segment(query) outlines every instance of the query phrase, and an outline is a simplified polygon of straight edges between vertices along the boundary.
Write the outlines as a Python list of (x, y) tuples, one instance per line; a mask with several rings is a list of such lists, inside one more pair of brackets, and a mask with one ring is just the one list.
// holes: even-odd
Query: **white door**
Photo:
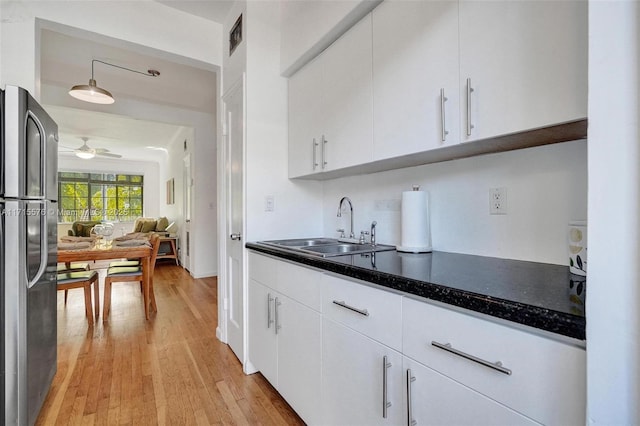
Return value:
[(244, 82), (234, 85), (223, 97), (223, 107), (226, 132), (226, 185), (225, 189), (226, 205), (226, 260), (225, 293), (227, 342), (239, 359), (244, 363), (244, 333), (243, 306), (245, 306), (243, 287), (243, 270), (244, 192), (243, 178), (244, 162), (243, 148), (244, 144)]
[(459, 2), (460, 72), (462, 141), (470, 141), (582, 118), (587, 116), (587, 2), (579, 1), (465, 1)]
[(371, 17), (367, 16), (353, 27), (325, 51), (322, 58), (323, 76), (322, 84), (324, 120), (323, 133), (324, 137), (321, 155), (326, 162), (325, 170), (333, 170), (372, 161), (373, 135), (372, 51)]
[(402, 355), (395, 351), (367, 337), (331, 320), (324, 318), (322, 324), (322, 416), (322, 424), (347, 425), (395, 425), (406, 424), (406, 408), (403, 404)]
[(277, 367), (277, 337), (275, 327), (275, 301), (278, 293), (273, 290), (266, 287), (250, 277), (248, 286), (249, 296), (248, 294), (249, 306), (248, 322), (249, 344), (248, 353), (250, 361), (257, 370), (276, 388), (278, 384), (277, 377), (278, 372)]
[(320, 410), (321, 380), (321, 333), (322, 323), (320, 314), (288, 297), (277, 294), (275, 300), (277, 312), (278, 344), (277, 368), (278, 372), (278, 391), (295, 409), (307, 424), (321, 424)]
[(191, 245), (190, 233), (191, 217), (192, 193), (192, 184), (193, 182), (191, 170), (191, 157), (188, 153), (183, 160), (183, 194), (184, 228), (182, 235), (182, 244), (181, 260), (183, 267), (189, 271), (191, 271), (190, 253)]
[(459, 142), (459, 72), (458, 49), (458, 2), (444, 1), (399, 1), (387, 0), (373, 11), (373, 55), (374, 131), (374, 160), (396, 157), (437, 148)]
[[(483, 395), (451, 379), (404, 356), (404, 378), (407, 390), (404, 398), (410, 398), (410, 403), (404, 402), (411, 417), (411, 424), (414, 420), (417, 425), (431, 424), (444, 426), (469, 425), (533, 425), (537, 423)], [(407, 383), (411, 377), (411, 383)]]

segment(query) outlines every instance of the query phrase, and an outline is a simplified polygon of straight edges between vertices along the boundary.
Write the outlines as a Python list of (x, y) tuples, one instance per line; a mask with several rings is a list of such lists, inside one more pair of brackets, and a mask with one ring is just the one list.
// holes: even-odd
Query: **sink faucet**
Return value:
[(374, 221), (371, 223), (370, 234), (370, 244), (374, 246), (376, 245), (376, 227), (377, 223), (378, 222)]
[(341, 212), (343, 203), (345, 200), (348, 202), (350, 210), (350, 234), (349, 238), (353, 239), (355, 236), (353, 229), (354, 229), (353, 224), (353, 206), (351, 200), (347, 197), (346, 196), (341, 198), (338, 209), (337, 213), (337, 217), (341, 217), (342, 216)]

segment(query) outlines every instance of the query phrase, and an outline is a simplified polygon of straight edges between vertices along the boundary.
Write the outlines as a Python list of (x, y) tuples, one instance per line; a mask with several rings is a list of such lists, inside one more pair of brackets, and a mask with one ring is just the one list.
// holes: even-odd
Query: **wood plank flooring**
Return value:
[(102, 323), (102, 312), (94, 327), (89, 327), (84, 316), (83, 290), (71, 290), (65, 307), (62, 290), (58, 292), (58, 371), (36, 424), (41, 425), (279, 425), (299, 425), (303, 422), (260, 373), (248, 376), (244, 374), (240, 363), (228, 346), (217, 340), (215, 334), (217, 322), (217, 278), (194, 279), (180, 267), (162, 262), (156, 266), (154, 283), (158, 310), (149, 321), (145, 321), (142, 297), (138, 283), (114, 283), (112, 290), (112, 305), (108, 323)]

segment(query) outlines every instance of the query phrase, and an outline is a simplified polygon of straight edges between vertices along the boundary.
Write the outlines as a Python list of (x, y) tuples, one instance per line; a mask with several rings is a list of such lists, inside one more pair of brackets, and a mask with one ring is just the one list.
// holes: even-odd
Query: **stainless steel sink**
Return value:
[(337, 244), (339, 240), (328, 238), (310, 238), (308, 239), (290, 239), (278, 240), (264, 241), (263, 243), (271, 245), (289, 247), (303, 247), (321, 245), (333, 244)]
[(361, 254), (373, 252), (386, 251), (395, 250), (395, 246), (379, 244), (375, 245), (343, 242), (336, 239), (326, 238), (311, 238), (307, 239), (298, 239), (278, 240), (264, 241), (261, 243), (290, 250), (323, 257), (330, 257), (344, 255)]

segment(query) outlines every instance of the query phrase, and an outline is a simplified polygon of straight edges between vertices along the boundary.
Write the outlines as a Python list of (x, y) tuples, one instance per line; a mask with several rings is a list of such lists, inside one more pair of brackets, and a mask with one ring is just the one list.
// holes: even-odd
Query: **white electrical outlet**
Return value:
[(501, 188), (490, 188), (489, 193), (489, 203), (490, 201), (489, 209), (491, 215), (507, 215), (507, 189), (503, 187)]

